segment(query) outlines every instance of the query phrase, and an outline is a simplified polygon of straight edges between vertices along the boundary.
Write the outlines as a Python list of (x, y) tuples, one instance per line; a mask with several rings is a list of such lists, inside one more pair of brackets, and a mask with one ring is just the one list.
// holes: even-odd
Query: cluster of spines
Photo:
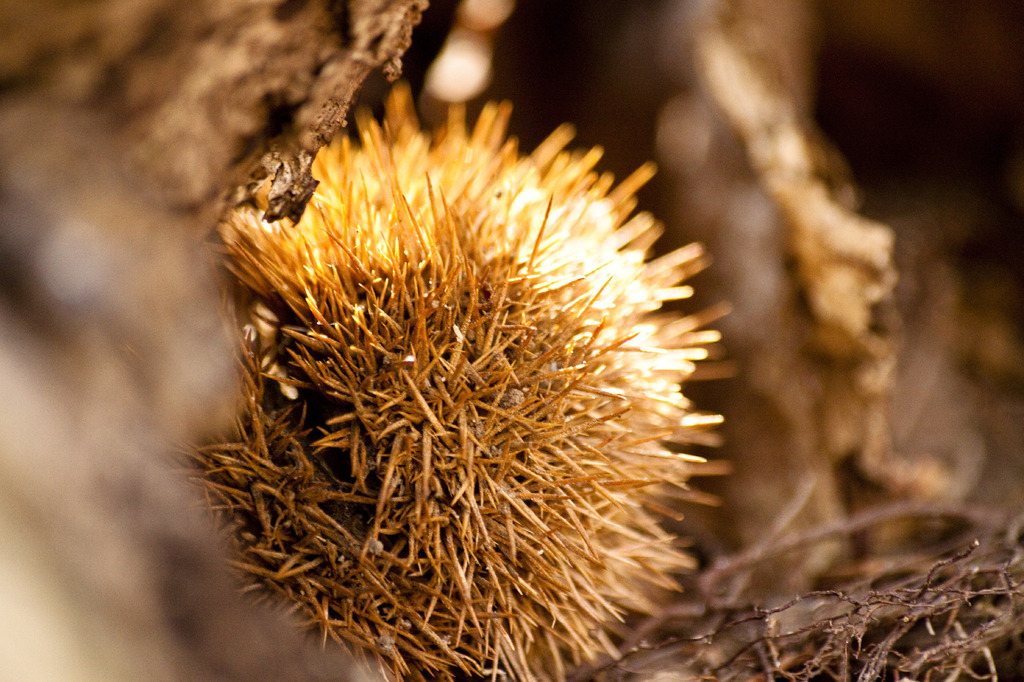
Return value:
[(504, 138), (509, 108), (489, 105), (470, 132), (457, 112), (433, 142), (419, 131), (406, 96), (391, 101), (385, 129), (363, 118), (359, 149), (346, 140), (319, 156), (315, 169), (323, 184), (298, 225), (265, 224), (255, 211), (240, 211), (224, 228), (224, 242), (242, 293), (240, 312), (250, 351), (247, 401), (237, 440), (201, 450), (206, 482), (237, 525), (245, 572), (301, 604), (326, 635), (377, 652), (399, 676), (426, 677), (501, 668), (518, 677), (564, 677), (565, 666), (615, 651), (605, 628), (626, 610), (649, 610), (652, 590), (672, 589), (671, 573), (688, 561), (657, 523), (657, 493), (685, 483), (692, 459), (673, 447), (716, 418), (692, 414), (678, 386), (716, 334), (698, 330), (704, 320), (659, 313), (662, 302), (689, 293), (678, 283), (704, 265), (698, 246), (644, 262), (658, 226), (644, 213), (630, 219), (636, 188), (650, 176), (646, 166), (613, 190), (611, 178), (592, 171), (600, 154), (562, 152), (571, 134), (565, 127), (525, 158)]

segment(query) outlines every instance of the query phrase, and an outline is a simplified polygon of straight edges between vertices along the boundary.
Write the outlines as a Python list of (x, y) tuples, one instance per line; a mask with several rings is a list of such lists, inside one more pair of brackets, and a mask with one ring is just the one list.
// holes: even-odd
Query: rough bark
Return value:
[(152, 181), (169, 205), (191, 211), (224, 208), (224, 199), (241, 200), (253, 185), (273, 176), (272, 214), (294, 217), (300, 214), (315, 184), (308, 171), (312, 156), (342, 125), (355, 92), (370, 70), (383, 66), (389, 74), (396, 74), (426, 0), (293, 0), (249, 2), (238, 0), (187, 0), (178, 4), (159, 0), (108, 0), (98, 3), (6, 3), (0, 10), (0, 30), (6, 38), (0, 49), (0, 83), (5, 83), (5, 100), (29, 101), (47, 108), (83, 110), (102, 118), (111, 145), (121, 145), (128, 167)]

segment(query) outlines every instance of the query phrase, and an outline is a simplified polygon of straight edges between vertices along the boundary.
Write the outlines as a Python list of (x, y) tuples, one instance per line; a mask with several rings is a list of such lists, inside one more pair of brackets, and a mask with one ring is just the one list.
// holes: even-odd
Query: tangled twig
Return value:
[[(691, 580), (686, 600), (639, 624), (618, 660), (578, 672), (574, 679), (634, 679), (673, 661), (685, 677), (725, 680), (774, 679), (805, 680), (946, 679), (994, 679), (1020, 673), (1024, 616), (1024, 515), (1008, 516), (981, 509), (898, 504), (871, 510), (836, 524), (784, 536), (715, 562)], [(782, 600), (760, 602), (748, 587), (758, 567), (815, 542), (852, 537), (892, 523), (909, 521), (941, 527), (927, 547), (899, 557), (863, 556), (855, 565), (856, 573), (836, 580), (835, 584)]]

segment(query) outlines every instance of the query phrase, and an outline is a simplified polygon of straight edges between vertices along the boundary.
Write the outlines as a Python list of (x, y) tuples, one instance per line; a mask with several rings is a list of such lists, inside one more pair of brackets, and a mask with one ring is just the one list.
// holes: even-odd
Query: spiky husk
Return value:
[(649, 611), (660, 590), (673, 589), (672, 574), (690, 563), (658, 522), (657, 499), (668, 487), (683, 487), (695, 459), (678, 452), (698, 428), (716, 419), (692, 413), (679, 385), (717, 335), (699, 330), (702, 319), (659, 313), (663, 301), (690, 293), (678, 283), (704, 265), (697, 245), (645, 263), (659, 226), (645, 213), (630, 218), (636, 190), (651, 174), (647, 166), (613, 189), (611, 177), (593, 172), (600, 150), (578, 155), (562, 151), (572, 132), (560, 128), (531, 155), (520, 158), (514, 142), (505, 140), (508, 105), (489, 105), (469, 132), (458, 109), (433, 140), (419, 131), (407, 93), (398, 89), (389, 104), (386, 127), (360, 119), (361, 147), (344, 140), (321, 153), (314, 168), (321, 185), (299, 224), (267, 224), (252, 210), (240, 210), (222, 228), (229, 264), (243, 292), (239, 306), (249, 354), (246, 400), (236, 440), (203, 448), (198, 453), (208, 488), (237, 529), (242, 568), (252, 579), (296, 600), (325, 635), (375, 653), (397, 677), (431, 678), (501, 669), (518, 678), (562, 678), (568, 666), (614, 650), (608, 628), (627, 611)]

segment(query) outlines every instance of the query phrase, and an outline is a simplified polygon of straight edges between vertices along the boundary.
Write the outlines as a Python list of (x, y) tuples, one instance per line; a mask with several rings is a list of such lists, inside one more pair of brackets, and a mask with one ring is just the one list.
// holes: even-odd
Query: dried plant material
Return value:
[(785, 220), (797, 277), (812, 318), (810, 350), (829, 362), (822, 371), (821, 424), (818, 435), (824, 455), (833, 463), (854, 453), (857, 466), (870, 478), (900, 492), (927, 496), (927, 491), (944, 490), (950, 475), (935, 461), (906, 462), (894, 455), (889, 410), (897, 347), (893, 329), (897, 315), (891, 299), (897, 276), (893, 261), (894, 235), (889, 227), (858, 215), (850, 209), (853, 189), (826, 166), (829, 155), (786, 87), (781, 61), (757, 36), (764, 31), (747, 2), (722, 2), (699, 33), (697, 48), (700, 68), (712, 97), (740, 136), (754, 171)]
[(247, 398), (237, 440), (201, 449), (199, 456), (209, 491), (237, 528), (242, 571), (299, 603), (324, 635), (377, 654), (398, 678), (448, 678), (456, 670), (477, 674), (500, 670), (518, 679), (563, 679), (566, 667), (614, 651), (609, 627), (626, 611), (649, 612), (690, 561), (657, 522), (667, 496), (682, 490), (698, 459), (680, 452), (718, 417), (694, 413), (679, 386), (718, 335), (701, 329), (708, 317), (660, 313), (662, 302), (691, 294), (680, 282), (705, 265), (702, 249), (695, 244), (648, 263), (644, 255), (660, 229), (648, 214), (633, 215), (634, 192), (652, 173), (646, 166), (619, 185), (593, 170), (601, 154), (562, 151), (572, 134), (564, 126), (527, 157), (504, 134), (510, 107), (489, 105), (469, 131), (458, 108), (433, 140), (419, 131), (406, 90), (391, 99), (385, 128), (362, 118), (360, 148), (345, 140), (320, 156), (315, 169), (322, 183), (302, 221), (292, 226), (266, 223), (255, 210), (241, 210), (223, 228), (228, 260), (243, 293), (239, 311), (250, 351)]
[(801, 121), (795, 102), (778, 82), (773, 70), (778, 67), (744, 43), (743, 18), (735, 18), (711, 23), (701, 35), (699, 54), (710, 90), (744, 141), (754, 170), (782, 210), (791, 231), (791, 246), (824, 349), (836, 358), (881, 357), (891, 352), (891, 344), (872, 328), (876, 323), (873, 308), (887, 299), (896, 280), (892, 262), (893, 235), (888, 227), (854, 214), (845, 204), (849, 201), (830, 187), (821, 162), (822, 153), (806, 124)]
[[(650, 670), (667, 671), (678, 676), (724, 680), (748, 680), (763, 676), (800, 680), (959, 679), (997, 680), (999, 671), (1019, 673), (1024, 647), (1019, 631), (1024, 612), (1024, 518), (967, 508), (899, 504), (875, 509), (833, 525), (783, 537), (716, 562), (696, 580), (688, 599), (664, 611), (660, 617), (638, 627), (620, 660), (586, 672), (587, 677), (621, 679), (624, 669), (636, 674), (631, 679), (651, 679)], [(745, 588), (760, 565), (827, 538), (852, 537), (911, 521), (923, 529), (915, 546), (905, 545), (897, 555), (878, 554), (865, 561), (844, 566), (843, 574), (832, 576), (830, 585), (770, 604), (752, 605)], [(641, 642), (659, 632), (656, 645)]]

